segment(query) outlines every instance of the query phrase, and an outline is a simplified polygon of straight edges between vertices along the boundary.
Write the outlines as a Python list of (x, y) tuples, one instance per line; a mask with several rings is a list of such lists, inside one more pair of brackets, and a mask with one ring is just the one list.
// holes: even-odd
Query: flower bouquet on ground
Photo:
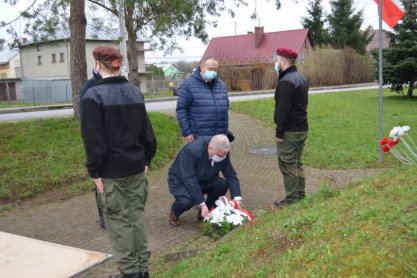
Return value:
[(212, 236), (210, 237), (219, 238), (226, 234), (235, 228), (235, 227), (243, 225), (246, 221), (254, 219), (253, 215), (249, 212), (245, 210), (239, 209), (238, 203), (234, 200), (230, 200), (225, 196), (221, 196), (215, 203), (217, 207), (210, 211), (210, 217), (204, 221), (202, 225), (202, 231), (203, 235)]
[(408, 133), (411, 127), (408, 126), (397, 126), (392, 129), (389, 136), (390, 138), (385, 137), (381, 140), (379, 142), (380, 147), (382, 148), (383, 152), (389, 152), (397, 158), (397, 159), (404, 164), (413, 166), (417, 165), (417, 147), (411, 137)]

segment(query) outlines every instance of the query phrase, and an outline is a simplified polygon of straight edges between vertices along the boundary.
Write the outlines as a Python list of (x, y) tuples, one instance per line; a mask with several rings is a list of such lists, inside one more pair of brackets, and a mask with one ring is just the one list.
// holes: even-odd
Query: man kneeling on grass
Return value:
[[(198, 220), (202, 220), (209, 217), (209, 213), (210, 209), (215, 207), (215, 201), (221, 196), (225, 195), (230, 187), (231, 196), (239, 203), (242, 201), (239, 180), (227, 154), (230, 150), (230, 143), (228, 139), (225, 135), (216, 135), (214, 136), (202, 136), (183, 147), (178, 154), (174, 162), (168, 172), (168, 184), (170, 192), (174, 195), (175, 201), (172, 206), (169, 216), (169, 222), (172, 226), (176, 226), (180, 225), (179, 218), (181, 214), (195, 206), (199, 208), (199, 212), (197, 216)], [(221, 171), (225, 179), (218, 176)], [(207, 200), (204, 199), (204, 194), (207, 194)]]

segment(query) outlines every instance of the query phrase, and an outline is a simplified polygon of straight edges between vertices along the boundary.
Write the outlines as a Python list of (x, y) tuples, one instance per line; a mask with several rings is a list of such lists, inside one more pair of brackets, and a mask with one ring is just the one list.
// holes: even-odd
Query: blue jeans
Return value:
[[(208, 194), (205, 202), (209, 210), (215, 207), (215, 201), (221, 196), (225, 195), (229, 187), (228, 183), (224, 179), (220, 177), (216, 177), (208, 182), (200, 183), (200, 186), (203, 194)], [(174, 195), (175, 199), (171, 209), (176, 217), (179, 217), (181, 214), (190, 209), (195, 205), (191, 197), (191, 196), (178, 195)]]

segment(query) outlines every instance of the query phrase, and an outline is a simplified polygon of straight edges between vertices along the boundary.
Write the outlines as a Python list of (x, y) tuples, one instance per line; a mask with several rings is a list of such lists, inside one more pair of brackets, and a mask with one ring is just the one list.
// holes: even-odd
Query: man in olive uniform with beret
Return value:
[(307, 110), (309, 85), (306, 79), (297, 70), (296, 66), (294, 65), (298, 55), (294, 50), (287, 48), (278, 48), (275, 54), (275, 70), (279, 74), (277, 86), (275, 92), (275, 106), (274, 119), (276, 126), (276, 135), (277, 152), (279, 167), (283, 175), (284, 183), (286, 194), (285, 199), (274, 201), (274, 206), (277, 208), (299, 201), (305, 197), (305, 178), (302, 161), (303, 151), (308, 132)]

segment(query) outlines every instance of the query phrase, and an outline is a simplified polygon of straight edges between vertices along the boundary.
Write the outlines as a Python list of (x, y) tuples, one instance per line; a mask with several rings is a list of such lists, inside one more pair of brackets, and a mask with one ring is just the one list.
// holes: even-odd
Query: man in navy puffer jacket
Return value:
[(187, 142), (191, 142), (201, 136), (213, 136), (218, 134), (222, 134), (226, 135), (228, 130), (228, 114), (229, 102), (227, 88), (224, 82), (218, 78), (217, 74), (218, 66), (218, 61), (213, 57), (207, 57), (201, 62), (200, 67), (195, 70), (192, 76), (182, 84), (177, 102), (176, 113), (177, 119), (181, 129), (182, 134)]

